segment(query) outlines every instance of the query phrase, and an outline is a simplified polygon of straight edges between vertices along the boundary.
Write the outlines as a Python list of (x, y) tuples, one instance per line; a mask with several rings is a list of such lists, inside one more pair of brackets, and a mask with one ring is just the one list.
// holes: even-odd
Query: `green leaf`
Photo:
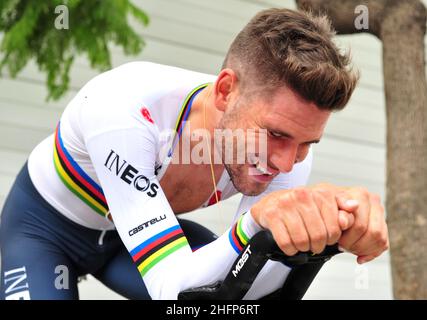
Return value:
[[(125, 54), (138, 54), (144, 46), (144, 39), (130, 25), (128, 21), (129, 15), (133, 16), (141, 26), (148, 26), (149, 19), (146, 13), (127, 0), (45, 0), (41, 1), (29, 0), (0, 0), (0, 32), (4, 33), (0, 46), (0, 73), (6, 68), (11, 77), (16, 77), (32, 58), (37, 64), (40, 71), (46, 74), (46, 85), (48, 89), (47, 99), (58, 100), (68, 91), (70, 80), (69, 74), (75, 55), (83, 55), (87, 57), (92, 68), (102, 71), (111, 68), (111, 53), (109, 49), (109, 44), (114, 44), (122, 48)], [(62, 13), (55, 13), (55, 8), (59, 5), (64, 5), (68, 8), (69, 20), (69, 29), (55, 29), (55, 22)]]

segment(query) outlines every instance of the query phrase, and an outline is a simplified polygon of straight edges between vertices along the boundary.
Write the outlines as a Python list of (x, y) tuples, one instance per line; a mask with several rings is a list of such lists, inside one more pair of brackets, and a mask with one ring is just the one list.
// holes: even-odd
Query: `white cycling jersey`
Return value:
[[(210, 284), (224, 279), (232, 263), (248, 240), (261, 229), (253, 219), (249, 209), (263, 195), (275, 190), (287, 189), (306, 184), (311, 168), (312, 158), (311, 151), (303, 162), (296, 164), (290, 173), (277, 175), (263, 194), (255, 197), (243, 196), (231, 227), (218, 239), (196, 251), (192, 252), (166, 197), (159, 184), (170, 160), (171, 143), (179, 138), (172, 133), (180, 131), (180, 126), (189, 114), (192, 100), (207, 84), (215, 81), (217, 77), (173, 67), (145, 62), (133, 62), (121, 66), (97, 76), (86, 84), (64, 110), (55, 132), (39, 144), (30, 155), (28, 163), (30, 176), (35, 187), (47, 202), (69, 219), (88, 228), (100, 230), (111, 230), (116, 228), (123, 242), (134, 260), (153, 299), (176, 299), (179, 292), (185, 289)], [(289, 269), (280, 263), (269, 261), (258, 276), (245, 298), (256, 299), (276, 290), (286, 278)], [(222, 201), (237, 193), (225, 169), (218, 186)], [(203, 206), (211, 204), (212, 195)]]

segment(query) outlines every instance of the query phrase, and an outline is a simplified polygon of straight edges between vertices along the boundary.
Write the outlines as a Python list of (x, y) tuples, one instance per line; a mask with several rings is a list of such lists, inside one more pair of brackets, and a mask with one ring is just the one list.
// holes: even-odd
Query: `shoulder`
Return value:
[(165, 98), (170, 96), (179, 95), (179, 89), (189, 87), (196, 83), (208, 82), (214, 80), (214, 76), (180, 68), (171, 66), (142, 61), (137, 61), (124, 64), (101, 74), (95, 77), (91, 80), (82, 88), (78, 94), (92, 108), (110, 112), (122, 113), (136, 104), (145, 103), (148, 108)]
[(176, 119), (172, 119), (177, 113), (180, 106), (183, 93), (197, 84), (213, 81), (216, 77), (206, 74), (171, 66), (142, 61), (137, 61), (124, 64), (95, 77), (84, 86), (66, 108), (66, 113), (78, 123), (83, 136), (90, 136), (120, 128), (139, 127), (142, 121), (150, 129), (157, 130), (157, 125), (161, 126), (166, 123), (174, 123)]

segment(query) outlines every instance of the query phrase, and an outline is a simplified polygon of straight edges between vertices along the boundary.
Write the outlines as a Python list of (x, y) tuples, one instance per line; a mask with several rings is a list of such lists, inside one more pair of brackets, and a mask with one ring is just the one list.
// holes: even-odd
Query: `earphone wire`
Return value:
[[(217, 189), (217, 186), (213, 166), (211, 154), (211, 149), (209, 136), (207, 137), (208, 145), (208, 153), (210, 164), (210, 168), (213, 185), (214, 189), (214, 193), (216, 201), (216, 205), (218, 206), (218, 211), (221, 213), (219, 214), (224, 230), (226, 229), (225, 227), (226, 225), (224, 219), (222, 215), (222, 210), (220, 210), (219, 205), (220, 207)], [(206, 123), (206, 105), (208, 100), (209, 100), (211, 93), (211, 88), (208, 88), (209, 91), (206, 99), (204, 102), (203, 112), (204, 116), (204, 132), (205, 136), (207, 134)]]

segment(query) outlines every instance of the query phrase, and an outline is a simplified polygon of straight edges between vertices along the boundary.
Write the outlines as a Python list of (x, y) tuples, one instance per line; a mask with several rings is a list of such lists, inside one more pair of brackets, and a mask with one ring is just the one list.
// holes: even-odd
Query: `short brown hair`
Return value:
[(315, 16), (308, 12), (303, 12), (286, 9), (276, 9), (272, 8), (259, 12), (244, 28), (232, 42), (224, 62), (223, 68), (229, 67), (236, 71), (241, 81), (245, 84), (249, 82), (266, 87), (272, 90), (285, 84), (298, 93), (302, 98), (315, 103), (319, 108), (333, 111), (343, 109), (350, 98), (359, 78), (358, 72), (352, 69), (349, 53), (342, 53), (332, 40), (335, 33), (327, 16)]

